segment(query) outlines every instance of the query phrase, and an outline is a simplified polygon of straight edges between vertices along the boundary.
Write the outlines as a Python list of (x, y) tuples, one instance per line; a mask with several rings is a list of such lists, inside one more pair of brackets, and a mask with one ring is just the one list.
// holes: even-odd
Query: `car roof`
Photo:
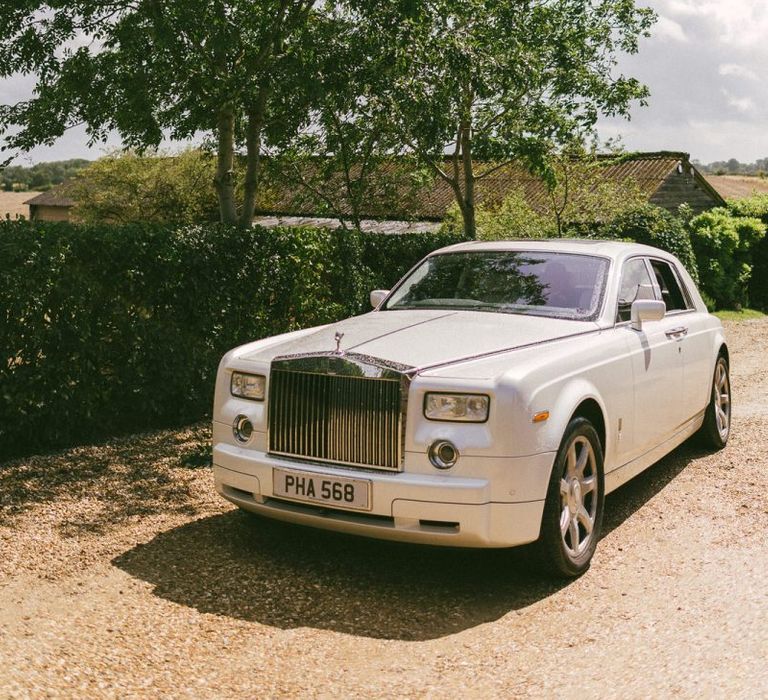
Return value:
[(634, 255), (651, 255), (668, 259), (673, 258), (669, 253), (657, 248), (637, 243), (594, 239), (564, 239), (526, 239), (487, 241), (469, 241), (456, 244), (436, 250), (433, 254), (449, 252), (514, 251), (541, 251), (603, 256), (618, 260)]

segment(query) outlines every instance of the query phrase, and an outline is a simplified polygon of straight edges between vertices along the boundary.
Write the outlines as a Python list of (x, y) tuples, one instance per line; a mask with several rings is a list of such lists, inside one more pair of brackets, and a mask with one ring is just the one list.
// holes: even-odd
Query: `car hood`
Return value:
[(298, 338), (256, 349), (241, 356), (245, 360), (268, 361), (278, 356), (311, 353), (327, 353), (337, 350), (336, 333), (344, 334), (339, 342), (339, 351), (372, 357), (410, 367), (421, 368), (458, 361), (472, 356), (501, 351), (557, 339), (597, 329), (596, 323), (490, 312), (437, 310), (393, 310), (370, 313), (325, 326)]

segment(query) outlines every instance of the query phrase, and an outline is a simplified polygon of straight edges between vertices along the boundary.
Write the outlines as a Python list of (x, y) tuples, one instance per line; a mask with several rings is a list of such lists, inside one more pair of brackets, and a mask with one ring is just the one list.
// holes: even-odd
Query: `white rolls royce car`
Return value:
[(588, 568), (600, 535), (604, 497), (697, 432), (712, 449), (724, 447), (730, 432), (729, 355), (720, 321), (709, 314), (689, 274), (672, 254), (647, 246), (605, 240), (467, 242), (438, 250), (417, 264), (392, 290), (371, 292), (372, 312), (340, 322), (255, 341), (227, 352), (218, 369), (213, 420), (214, 485), (222, 496), (246, 511), (295, 523), (373, 537), (436, 545), (506, 547), (533, 543), (541, 562), (556, 575), (577, 576)]

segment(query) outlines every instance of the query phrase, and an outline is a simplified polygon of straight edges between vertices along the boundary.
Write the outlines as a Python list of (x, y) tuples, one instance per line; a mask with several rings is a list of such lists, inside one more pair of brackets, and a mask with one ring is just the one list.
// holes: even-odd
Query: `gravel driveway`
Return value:
[(607, 498), (604, 536), (589, 573), (570, 583), (547, 583), (530, 572), (525, 552), (432, 549), (347, 537), (260, 520), (235, 511), (213, 493), (210, 470), (193, 466), (196, 445), (207, 436), (206, 426), (147, 434), (0, 466), (0, 697), (398, 697), (767, 697), (768, 689), (768, 319), (727, 324), (735, 401), (733, 434), (727, 450), (710, 456), (687, 444)]

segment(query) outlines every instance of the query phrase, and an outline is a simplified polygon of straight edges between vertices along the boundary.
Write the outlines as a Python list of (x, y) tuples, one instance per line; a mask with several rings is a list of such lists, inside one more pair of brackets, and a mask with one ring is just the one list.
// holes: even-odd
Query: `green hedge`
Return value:
[[(749, 297), (749, 304), (754, 308), (768, 311), (768, 235), (765, 235), (753, 245), (751, 251), (752, 273), (750, 278), (748, 291)], [(761, 220), (763, 224), (768, 225), (768, 194), (760, 194), (749, 198), (728, 202), (728, 208), (735, 216), (756, 218)]]
[(725, 208), (715, 208), (702, 213), (690, 221), (691, 238), (702, 278), (702, 293), (712, 300), (716, 309), (737, 309), (748, 306), (750, 301), (749, 289), (753, 271), (753, 252), (765, 234), (765, 226), (757, 217), (737, 216)]
[(461, 235), (449, 232), (388, 235), (370, 233), (362, 234), (362, 262), (370, 289), (389, 289), (410, 270), (413, 265), (434, 250), (465, 240)]
[(594, 228), (586, 234), (593, 237), (621, 240), (628, 239), (665, 250), (676, 256), (685, 267), (695, 282), (699, 284), (699, 272), (690, 237), (683, 216), (673, 214), (657, 206), (648, 204), (622, 213), (611, 221)]
[[(389, 288), (425, 254), (461, 239), (454, 233), (394, 235), (360, 234), (304, 228), (242, 230), (214, 225), (170, 229), (157, 225), (96, 226), (0, 221), (0, 343), (7, 359), (0, 367), (0, 459), (143, 429), (184, 424), (210, 413), (215, 372), (220, 356), (230, 348), (253, 339), (329, 322), (368, 310), (369, 289)], [(634, 214), (601, 234), (610, 237), (630, 237), (673, 251), (688, 265), (693, 261), (690, 244), (666, 214), (655, 210)]]
[(428, 251), (457, 239), (442, 237), (361, 236), (315, 229), (237, 229), (211, 225), (172, 230), (155, 225), (81, 226), (59, 223), (1, 222), (0, 227), (0, 339), (7, 359), (0, 368), (0, 459), (129, 431), (182, 424), (209, 414), (216, 366), (223, 352), (248, 340), (332, 321), (367, 310), (369, 289), (389, 285)]

